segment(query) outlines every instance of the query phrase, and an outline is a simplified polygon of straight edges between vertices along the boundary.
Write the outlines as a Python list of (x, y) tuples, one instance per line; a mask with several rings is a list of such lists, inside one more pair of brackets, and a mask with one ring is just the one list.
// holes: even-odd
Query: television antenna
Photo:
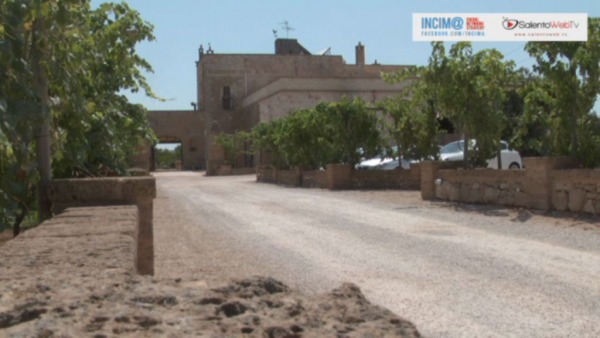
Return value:
[(289, 26), (289, 22), (286, 19), (284, 22), (280, 23), (282, 29), (286, 31), (286, 39), (289, 38), (289, 31), (295, 30), (295, 29)]

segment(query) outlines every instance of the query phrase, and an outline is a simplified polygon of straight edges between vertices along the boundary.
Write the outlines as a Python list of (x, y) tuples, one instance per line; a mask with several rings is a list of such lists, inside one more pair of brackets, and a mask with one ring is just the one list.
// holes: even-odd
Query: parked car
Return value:
[[(519, 169), (523, 168), (522, 159), (518, 151), (510, 149), (508, 143), (504, 141), (501, 141), (501, 155), (502, 169)], [(448, 143), (440, 149), (440, 159), (444, 161), (460, 161), (464, 160), (464, 141), (461, 140)], [(488, 168), (497, 169), (497, 156), (487, 161)], [(471, 141), (470, 148), (476, 145), (476, 141)]]
[[(389, 154), (384, 151), (379, 155), (373, 158), (363, 160), (358, 164), (354, 167), (358, 170), (391, 170), (399, 168), (410, 169), (410, 165), (416, 161), (407, 160), (401, 157), (393, 157)], [(394, 146), (392, 149), (393, 154), (398, 154), (398, 147)]]

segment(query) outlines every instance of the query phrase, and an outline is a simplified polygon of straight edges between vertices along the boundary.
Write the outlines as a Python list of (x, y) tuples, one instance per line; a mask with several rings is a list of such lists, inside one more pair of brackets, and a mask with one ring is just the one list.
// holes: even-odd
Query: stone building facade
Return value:
[[(365, 46), (359, 43), (356, 47), (356, 62), (348, 65), (341, 56), (331, 55), (312, 55), (294, 39), (276, 39), (274, 54), (217, 54), (209, 48), (206, 52), (201, 46), (197, 63), (197, 97), (198, 113), (202, 118), (194, 122), (193, 129), (202, 134), (203, 140), (190, 147), (182, 139), (183, 149), (195, 147), (197, 153), (189, 151), (187, 159), (184, 151), (184, 169), (202, 168), (207, 170), (207, 175), (215, 174), (223, 161), (223, 156), (212, 141), (217, 134), (250, 129), (260, 122), (270, 121), (287, 115), (294, 110), (312, 107), (323, 101), (338, 101), (344, 98), (361, 98), (368, 102), (375, 102), (400, 92), (405, 84), (387, 84), (381, 78), (381, 73), (401, 70), (407, 66), (373, 64), (367, 65), (365, 61)], [(172, 114), (175, 112), (151, 112), (150, 120), (159, 119), (161, 114)], [(153, 122), (153, 127), (160, 138), (163, 124)], [(185, 123), (187, 129), (193, 125)], [(250, 167), (254, 163), (245, 163)]]

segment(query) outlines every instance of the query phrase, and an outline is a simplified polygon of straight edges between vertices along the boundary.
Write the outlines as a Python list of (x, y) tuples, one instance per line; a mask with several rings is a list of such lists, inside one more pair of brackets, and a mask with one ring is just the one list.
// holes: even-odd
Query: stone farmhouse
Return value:
[[(259, 123), (273, 120), (286, 115), (295, 110), (313, 107), (322, 102), (338, 101), (344, 98), (361, 98), (367, 102), (375, 102), (401, 92), (405, 84), (387, 84), (381, 78), (381, 73), (401, 70), (408, 66), (396, 65), (366, 64), (365, 47), (359, 42), (356, 48), (355, 64), (347, 64), (342, 56), (325, 54), (313, 55), (296, 40), (282, 38), (275, 40), (275, 54), (217, 54), (210, 47), (206, 50), (200, 46), (197, 64), (197, 101), (193, 110), (181, 111), (151, 111), (149, 115), (152, 127), (161, 142), (181, 142), (183, 150), (183, 169), (205, 169), (208, 175), (214, 175), (224, 160), (220, 147), (213, 146), (213, 138), (219, 134), (251, 129)], [(153, 149), (147, 148), (140, 155), (136, 165), (153, 170)], [(243, 163), (248, 167), (255, 167), (257, 159), (247, 155)]]

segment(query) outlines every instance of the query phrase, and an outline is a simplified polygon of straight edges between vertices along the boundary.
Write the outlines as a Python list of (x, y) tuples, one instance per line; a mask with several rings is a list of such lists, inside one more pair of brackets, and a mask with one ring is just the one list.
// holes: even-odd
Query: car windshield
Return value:
[(443, 154), (461, 152), (463, 151), (463, 145), (464, 141), (456, 141), (448, 144), (444, 146), (440, 149), (440, 153)]

